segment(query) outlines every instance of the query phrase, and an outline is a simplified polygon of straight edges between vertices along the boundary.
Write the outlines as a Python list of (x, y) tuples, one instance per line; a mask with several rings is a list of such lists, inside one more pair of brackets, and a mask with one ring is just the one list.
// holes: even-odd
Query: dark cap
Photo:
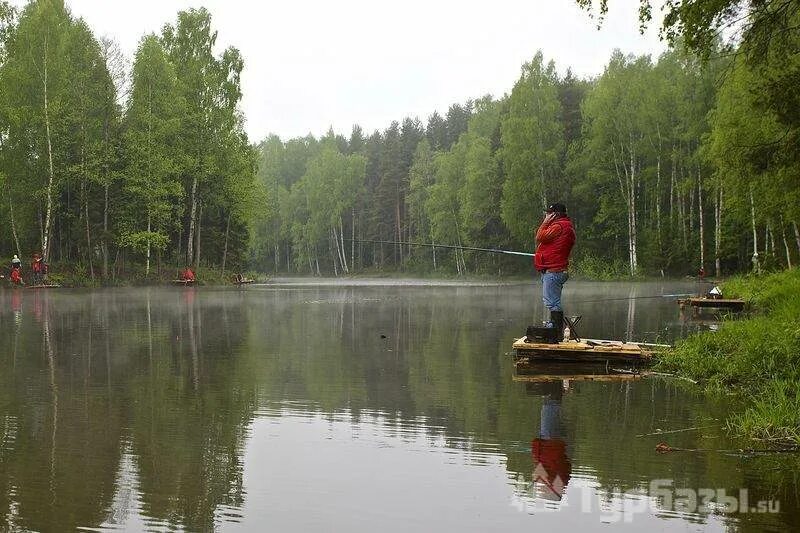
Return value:
[(565, 205), (560, 203), (553, 203), (548, 206), (546, 212), (548, 213), (552, 213), (554, 212), (562, 214), (566, 214), (567, 210)]

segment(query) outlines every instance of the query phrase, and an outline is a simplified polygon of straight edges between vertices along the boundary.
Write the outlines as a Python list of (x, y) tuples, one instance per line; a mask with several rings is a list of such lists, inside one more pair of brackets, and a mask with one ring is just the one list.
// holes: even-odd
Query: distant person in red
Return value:
[(195, 280), (195, 275), (194, 273), (188, 265), (182, 273), (181, 272), (180, 278), (182, 281), (189, 282), (194, 282)]
[(9, 278), (13, 285), (23, 285), (24, 283), (19, 268), (12, 268), (10, 274)]
[(701, 267), (698, 272), (698, 275), (701, 280), (705, 279), (706, 273), (703, 267)]
[(31, 267), (33, 275), (33, 283), (37, 285), (42, 284), (43, 280), (43, 263), (42, 258), (39, 253), (34, 253), (32, 258)]

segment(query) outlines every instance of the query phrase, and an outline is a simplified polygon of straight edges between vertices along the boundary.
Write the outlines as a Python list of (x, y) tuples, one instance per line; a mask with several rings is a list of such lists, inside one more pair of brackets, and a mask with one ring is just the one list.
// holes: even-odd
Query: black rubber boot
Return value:
[(559, 342), (563, 341), (563, 332), (564, 328), (563, 311), (551, 311), (551, 319), (553, 326), (556, 330), (556, 335), (555, 337), (558, 343)]

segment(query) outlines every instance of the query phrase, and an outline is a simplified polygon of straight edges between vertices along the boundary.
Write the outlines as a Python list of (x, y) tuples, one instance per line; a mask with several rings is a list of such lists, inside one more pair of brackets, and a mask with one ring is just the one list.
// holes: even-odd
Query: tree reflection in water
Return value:
[[(702, 434), (678, 433), (670, 443), (677, 446), (727, 442), (722, 422), (728, 406), (673, 382), (650, 380), (634, 383), (572, 383), (566, 395), (561, 381), (532, 392), (513, 380), (508, 346), (540, 304), (533, 287), (369, 287), (257, 288), (230, 291), (200, 288), (74, 291), (0, 291), (0, 524), (0, 529), (64, 530), (78, 527), (181, 528), (206, 531), (240, 519), (246, 495), (244, 453), (255, 419), (327, 420), (345, 421), (354, 441), (377, 449), (414, 439), (415, 446), (444, 447), (464, 454), (466, 467), (503, 468), (507, 493), (490, 495), (507, 501), (497, 512), (517, 513), (506, 504), (519, 479), (563, 514), (573, 492), (590, 483), (602, 499), (634, 490), (657, 478), (674, 478), (676, 487), (750, 487), (752, 500), (794, 493), (791, 474), (799, 469), (788, 458), (768, 463), (716, 454), (656, 456), (652, 439), (635, 435), (695, 425), (715, 425)], [(678, 316), (672, 301), (637, 300), (635, 313), (629, 301), (583, 305), (582, 335), (640, 337)], [(584, 300), (630, 295), (629, 287), (575, 284), (569, 290), (582, 290)], [(745, 530), (750, 520), (777, 526), (790, 523), (797, 513), (788, 502), (779, 516), (740, 517)], [(264, 455), (275, 445), (288, 454), (301, 447), (260, 434)], [(413, 453), (393, 467), (411, 472), (422, 464)], [(345, 460), (323, 444), (314, 453), (329, 453), (324, 464)], [(299, 481), (316, 462), (298, 457)], [(365, 433), (374, 427), (383, 428), (372, 441)], [(700, 513), (689, 518), (701, 522), (715, 518)], [(249, 505), (258, 507), (260, 495), (251, 495)], [(345, 468), (360, 473), (357, 459)], [(442, 505), (449, 503), (447, 491), (441, 491)], [(644, 285), (637, 294), (655, 291)], [(390, 482), (392, 475), (372, 480)]]

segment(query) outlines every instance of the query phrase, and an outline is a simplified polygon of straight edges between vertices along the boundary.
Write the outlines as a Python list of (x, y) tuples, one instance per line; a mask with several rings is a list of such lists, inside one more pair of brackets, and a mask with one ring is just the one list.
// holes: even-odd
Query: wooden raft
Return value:
[(513, 343), (515, 362), (518, 366), (543, 361), (584, 363), (597, 362), (618, 362), (650, 364), (653, 354), (653, 347), (637, 343), (627, 343), (616, 341), (585, 339), (581, 341), (565, 341), (555, 344), (526, 342), (526, 338), (522, 337)]
[(681, 307), (689, 306), (696, 308), (721, 308), (739, 311), (743, 310), (745, 305), (745, 301), (740, 299), (726, 299), (722, 298), (718, 299), (702, 297), (689, 297), (691, 298), (679, 299), (678, 302)]
[(176, 285), (188, 286), (193, 285), (195, 284), (195, 280), (183, 280), (175, 279), (177, 280), (173, 280), (170, 282)]

